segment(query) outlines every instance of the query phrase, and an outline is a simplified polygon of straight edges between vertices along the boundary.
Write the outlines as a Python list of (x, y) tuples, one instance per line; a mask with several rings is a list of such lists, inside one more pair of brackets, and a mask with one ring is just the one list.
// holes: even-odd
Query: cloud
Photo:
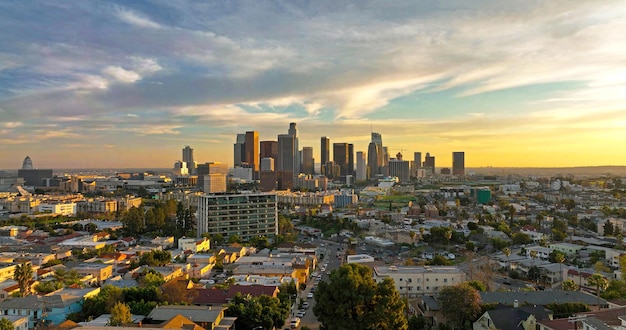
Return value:
[(143, 28), (156, 29), (160, 29), (161, 25), (149, 19), (150, 18), (143, 17), (132, 11), (124, 8), (119, 8), (116, 14), (118, 18), (124, 22), (135, 26)]
[(112, 77), (118, 81), (124, 83), (132, 83), (137, 81), (141, 79), (141, 76), (137, 73), (133, 71), (127, 70), (121, 67), (117, 66), (107, 66), (102, 72)]

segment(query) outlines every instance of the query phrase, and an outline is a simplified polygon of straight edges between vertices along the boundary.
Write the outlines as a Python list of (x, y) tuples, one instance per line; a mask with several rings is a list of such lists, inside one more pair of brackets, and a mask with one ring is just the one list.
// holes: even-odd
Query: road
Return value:
[[(312, 243), (323, 249), (324, 258), (320, 262), (317, 269), (313, 273), (319, 273), (324, 264), (328, 264), (325, 268), (325, 272), (322, 273), (322, 281), (328, 280), (329, 273), (333, 270), (338, 268), (341, 264), (341, 259), (337, 258), (337, 247), (341, 248), (343, 252), (345, 250), (344, 246), (338, 243), (326, 240), (318, 240), (313, 241)], [(318, 281), (313, 278), (311, 278), (305, 290), (300, 292), (298, 295), (298, 300), (307, 301), (310, 305), (308, 309), (306, 309), (306, 314), (301, 319), (300, 327), (305, 326), (312, 330), (319, 330), (319, 323), (314, 314), (313, 313), (313, 306), (315, 306), (315, 300), (312, 298), (307, 299), (307, 295), (310, 293), (312, 288), (317, 285)]]

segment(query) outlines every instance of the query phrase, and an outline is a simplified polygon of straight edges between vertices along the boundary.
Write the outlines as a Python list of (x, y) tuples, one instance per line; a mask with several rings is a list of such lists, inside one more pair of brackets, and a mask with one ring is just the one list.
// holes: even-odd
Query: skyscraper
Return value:
[(278, 160), (275, 164), (275, 169), (278, 171), (290, 172), (293, 173), (294, 165), (295, 152), (294, 137), (288, 134), (279, 134), (278, 137)]
[(275, 163), (277, 161), (278, 155), (278, 142), (276, 141), (261, 141), (260, 144), (260, 159), (267, 158), (273, 158)]
[(464, 175), (465, 173), (464, 156), (464, 152), (453, 152), (452, 157), (453, 158), (452, 173), (454, 175)]
[(292, 136), (293, 136), (294, 144), (294, 160), (293, 171), (294, 175), (298, 175), (300, 171), (301, 161), (299, 150), (299, 144), (297, 130), (296, 123), (290, 123), (289, 125), (288, 134)]
[(421, 152), (414, 152), (414, 158), (413, 162), (414, 166), (414, 169), (417, 170), (422, 167), (422, 156)]
[(236, 142), (234, 145), (234, 166), (236, 167), (241, 166), (246, 160), (245, 151), (246, 134), (237, 134)]
[(320, 158), (321, 156), (321, 161), (320, 163), (322, 167), (326, 162), (330, 161), (330, 138), (326, 136), (322, 137), (321, 138), (321, 153)]
[[(380, 169), (380, 167), (384, 166), (384, 162), (383, 157), (384, 157), (383, 152), (383, 147), (382, 138), (381, 134), (373, 132), (371, 134), (371, 142), (375, 143), (377, 145), (378, 153), (377, 152), (378, 159), (378, 163), (377, 165)], [(377, 173), (379, 172), (378, 170)]]
[(311, 147), (303, 147), (302, 152), (302, 173), (309, 174), (314, 174), (314, 167), (313, 148)]
[(369, 177), (372, 178), (377, 177), (375, 176), (379, 174), (379, 159), (378, 155), (380, 151), (378, 146), (379, 145), (372, 141), (369, 145), (368, 148), (368, 159)]
[(402, 160), (402, 153), (397, 153), (396, 158), (389, 161), (389, 175), (393, 177), (397, 177), (400, 182), (407, 182), (410, 180), (409, 161)]
[(366, 163), (366, 156), (364, 152), (363, 151), (359, 151), (357, 152), (356, 153), (356, 180), (359, 181), (364, 181), (368, 179), (368, 169)]
[(349, 170), (349, 148), (348, 143), (333, 143), (333, 157), (334, 163), (340, 167), (340, 176), (344, 176), (353, 174)]
[(22, 169), (27, 170), (33, 169), (33, 166), (31, 158), (28, 156), (27, 155), (23, 161), (22, 168)]
[(258, 180), (258, 175), (256, 174), (259, 170), (259, 136), (257, 131), (247, 131), (245, 134), (245, 161), (249, 164), (253, 171), (253, 178)]
[(425, 170), (426, 168), (427, 173), (434, 174), (435, 174), (435, 158), (433, 155), (431, 158), (430, 153), (427, 152), (425, 156), (424, 165)]
[(354, 145), (352, 144), (348, 144), (348, 162), (347, 171), (346, 175), (354, 175), (355, 166), (354, 153)]
[(188, 170), (190, 175), (195, 175), (196, 173), (196, 163), (194, 162), (193, 149), (189, 146), (184, 146), (186, 147), (182, 149), (182, 161), (186, 163), (187, 163)]

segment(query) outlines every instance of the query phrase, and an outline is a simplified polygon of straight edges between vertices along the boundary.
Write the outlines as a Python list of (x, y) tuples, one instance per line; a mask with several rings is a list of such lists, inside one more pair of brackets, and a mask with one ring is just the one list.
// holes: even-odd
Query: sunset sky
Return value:
[(405, 159), (412, 159), (413, 151), (429, 152), (437, 158), (437, 167), (451, 166), (451, 152), (465, 151), (467, 167), (540, 167), (626, 165), (626, 1), (473, 1), (187, 1), (0, 1), (0, 169), (17, 169), (28, 154), (38, 168), (172, 167), (186, 144), (193, 148), (197, 162), (220, 161), (232, 164), (236, 134), (255, 129), (263, 140), (276, 140), (277, 134), (286, 134), (289, 122), (297, 122), (301, 146), (312, 146), (319, 162), (320, 136), (329, 136), (332, 142), (354, 143), (356, 151), (366, 151), (372, 130), (381, 134), (392, 155), (403, 149)]

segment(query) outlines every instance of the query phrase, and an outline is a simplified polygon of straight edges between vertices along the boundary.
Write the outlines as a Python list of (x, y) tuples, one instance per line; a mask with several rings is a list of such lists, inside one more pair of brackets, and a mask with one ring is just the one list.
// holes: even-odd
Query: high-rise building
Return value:
[(380, 151), (378, 144), (372, 141), (369, 145), (368, 148), (368, 159), (369, 177), (372, 178), (376, 177), (380, 172), (379, 168), (379, 159), (378, 155)]
[(417, 170), (422, 167), (422, 156), (421, 152), (414, 152), (414, 158), (413, 162), (414, 166), (414, 169)]
[(197, 180), (197, 185), (200, 189), (204, 189), (205, 185), (204, 181), (205, 179), (205, 175), (214, 174), (221, 174), (225, 176), (223, 177), (228, 177), (229, 171), (228, 164), (223, 163), (219, 162), (208, 162), (204, 163), (198, 164), (196, 172), (198, 177)]
[[(378, 162), (377, 167), (379, 168), (383, 166), (384, 166), (384, 152), (383, 147), (382, 138), (381, 134), (373, 132), (371, 134), (371, 142), (375, 143), (377, 146), (378, 152), (377, 154), (378, 158)], [(377, 173), (379, 172), (378, 170)]]
[(302, 152), (302, 171), (300, 172), (307, 174), (315, 174), (314, 171), (314, 167), (313, 148), (311, 147), (303, 147)]
[(354, 149), (354, 145), (352, 144), (348, 144), (348, 167), (346, 175), (353, 175), (354, 173), (355, 168)]
[(245, 240), (255, 237), (262, 236), (274, 237), (278, 232), (278, 218), (277, 199), (275, 193), (255, 193), (251, 194), (227, 194), (205, 195), (199, 196), (198, 206), (197, 233), (198, 238), (207, 233), (212, 236), (218, 234), (222, 234), (226, 239), (230, 236), (236, 235)]
[(189, 146), (184, 146), (186, 147), (182, 149), (182, 161), (186, 163), (187, 163), (188, 168), (190, 176), (191, 175), (195, 175), (196, 173), (196, 164), (194, 160), (193, 149)]
[(203, 191), (207, 194), (222, 193), (227, 191), (227, 179), (225, 174), (219, 173), (215, 173), (211, 174), (207, 174), (203, 176)]
[(259, 133), (256, 131), (247, 131), (245, 134), (245, 161), (249, 164), (253, 171), (253, 178), (258, 180), (258, 175), (256, 174), (259, 170)]
[(22, 169), (26, 170), (30, 170), (33, 169), (33, 166), (31, 158), (28, 156), (27, 155), (23, 161), (22, 168)]
[(263, 172), (275, 171), (274, 165), (275, 163), (275, 159), (270, 157), (266, 157), (261, 159), (260, 167), (260, 171)]
[(402, 153), (397, 153), (396, 158), (389, 161), (389, 175), (393, 177), (397, 177), (400, 182), (408, 182), (410, 179), (410, 174), (409, 161), (402, 160)]
[(424, 161), (423, 166), (429, 174), (435, 174), (435, 158), (433, 155), (431, 158), (430, 153), (427, 152), (425, 156), (425, 160)]
[(352, 173), (349, 169), (349, 147), (348, 143), (333, 143), (333, 157), (334, 163), (340, 167), (340, 176), (352, 175)]
[(356, 180), (359, 181), (364, 181), (368, 179), (368, 170), (366, 160), (366, 156), (364, 152), (362, 151), (357, 151), (356, 154)]
[(294, 136), (287, 134), (279, 134), (278, 137), (278, 160), (275, 164), (275, 169), (278, 171), (290, 172), (295, 173), (293, 172), (295, 160), (295, 145)]
[(294, 159), (293, 170), (294, 176), (298, 176), (296, 175), (300, 172), (301, 164), (301, 160), (299, 151), (299, 143), (297, 131), (296, 123), (290, 123), (289, 125), (288, 134), (292, 136), (294, 141)]
[(322, 167), (326, 162), (330, 161), (330, 138), (326, 136), (322, 137), (321, 138), (321, 153), (320, 158), (321, 156), (321, 161), (320, 163)]
[(276, 141), (261, 141), (260, 144), (260, 159), (267, 158), (273, 158), (275, 162), (276, 161), (278, 157), (278, 142)]
[(464, 153), (465, 152), (453, 152), (452, 157), (453, 158), (452, 173), (454, 175), (463, 175), (465, 174)]
[(234, 166), (237, 167), (242, 165), (242, 164), (246, 162), (245, 147), (246, 138), (246, 134), (237, 134), (236, 142), (234, 145)]
[(178, 161), (177, 160), (174, 164), (173, 173), (178, 176), (179, 175), (188, 175), (189, 173), (188, 166), (186, 162)]

